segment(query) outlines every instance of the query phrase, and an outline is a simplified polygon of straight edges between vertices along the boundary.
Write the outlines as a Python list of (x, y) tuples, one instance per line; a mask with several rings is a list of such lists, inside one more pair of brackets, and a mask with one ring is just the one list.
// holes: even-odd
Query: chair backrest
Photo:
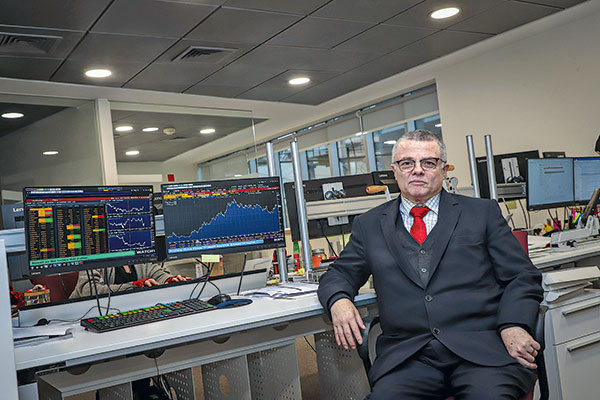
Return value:
[(74, 289), (78, 280), (79, 272), (71, 272), (62, 274), (31, 278), (30, 281), (34, 284), (40, 284), (46, 286), (50, 291), (50, 300), (53, 301), (65, 300), (70, 296)]

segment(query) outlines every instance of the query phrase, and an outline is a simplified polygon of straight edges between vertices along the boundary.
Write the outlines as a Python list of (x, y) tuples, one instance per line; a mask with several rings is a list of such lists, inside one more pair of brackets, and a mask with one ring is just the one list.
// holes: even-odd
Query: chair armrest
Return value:
[(364, 367), (367, 374), (368, 374), (371, 367), (371, 362), (369, 354), (369, 344), (368, 340), (371, 329), (379, 323), (379, 316), (372, 317), (368, 317), (363, 320), (363, 322), (366, 328), (362, 332), (362, 344), (358, 345), (357, 348), (358, 353), (363, 362)]
[(534, 339), (540, 344), (541, 348), (535, 360), (538, 367), (537, 372), (540, 391), (540, 400), (549, 400), (549, 389), (546, 369), (545, 366), (544, 352), (545, 346), (545, 317), (548, 307), (544, 305), (541, 305), (538, 312), (534, 335)]

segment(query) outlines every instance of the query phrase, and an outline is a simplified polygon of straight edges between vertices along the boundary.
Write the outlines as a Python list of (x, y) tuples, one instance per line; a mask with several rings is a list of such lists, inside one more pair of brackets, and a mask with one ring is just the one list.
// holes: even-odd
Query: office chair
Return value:
[[(537, 317), (534, 335), (534, 339), (542, 346), (536, 358), (536, 364), (538, 365), (537, 374), (537, 381), (539, 382), (540, 394), (540, 400), (549, 400), (549, 390), (544, 358), (545, 341), (544, 339), (545, 317), (548, 306), (541, 305)], [(365, 318), (364, 322), (366, 329), (362, 331), (362, 344), (357, 347), (359, 355), (362, 360), (367, 374), (368, 374), (372, 364), (371, 359), (371, 355), (369, 349), (369, 335), (379, 323), (379, 316), (369, 318)], [(521, 398), (521, 400), (533, 400), (533, 396), (535, 384), (527, 395)], [(449, 397), (445, 400), (454, 400), (454, 397)]]

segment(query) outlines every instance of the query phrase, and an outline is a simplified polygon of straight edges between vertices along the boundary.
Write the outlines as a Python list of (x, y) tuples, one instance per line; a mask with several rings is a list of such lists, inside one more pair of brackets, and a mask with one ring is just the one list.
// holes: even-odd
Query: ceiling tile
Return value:
[[(339, 75), (340, 73), (325, 71), (293, 70), (289, 70), (281, 74), (238, 96), (238, 98), (247, 99), (273, 101), (277, 101), (300, 92), (320, 83)], [(289, 84), (288, 80), (302, 76), (308, 76), (312, 80), (308, 84), (295, 86)]]
[(322, 8), (316, 11), (313, 15), (317, 16), (356, 21), (371, 22), (381, 22), (419, 3), (424, 0), (333, 0)]
[(368, 75), (349, 72), (338, 76), (320, 84), (294, 95), (287, 97), (281, 101), (302, 104), (316, 105), (365, 86), (376, 81)]
[(218, 7), (184, 3), (177, 3), (154, 0), (116, 0), (92, 28), (92, 32), (103, 32), (133, 35), (141, 35), (161, 37), (172, 37), (179, 38), (189, 31)]
[(514, 0), (518, 2), (531, 3), (533, 3), (543, 5), (565, 8), (570, 7), (584, 2), (588, 0), (528, 0), (524, 1), (518, 0)]
[[(421, 3), (389, 20), (385, 23), (395, 25), (417, 27), (436, 29), (442, 29), (454, 24), (501, 3), (508, 1), (506, 0), (426, 0)], [(445, 19), (436, 20), (429, 17), (432, 12), (441, 8), (454, 6), (458, 7), (461, 11), (458, 15)]]
[(201, 83), (204, 85), (229, 86), (233, 86), (250, 88), (260, 84), (275, 76), (280, 74), (285, 71), (285, 69), (279, 68), (257, 67), (252, 67), (238, 66), (234, 63), (218, 71), (205, 79)]
[(206, 83), (202, 82), (185, 91), (186, 94), (191, 94), (220, 97), (231, 98), (236, 97), (251, 88), (248, 86), (227, 86), (204, 84)]
[(48, 29), (38, 29), (8, 26), (0, 25), (0, 36), (8, 36), (15, 35), (22, 36), (26, 39), (35, 39), (39, 42), (18, 42), (13, 45), (4, 43), (0, 48), (0, 55), (20, 55), (28, 57), (63, 58), (67, 56), (81, 39), (85, 33), (79, 32)]
[(24, 26), (32, 26), (61, 29), (67, 29), (84, 31), (88, 29), (112, 0), (2, 0), (0, 3), (0, 24)]
[(175, 42), (175, 39), (156, 38), (137, 36), (115, 35), (109, 34), (91, 33), (86, 35), (77, 47), (69, 57), (70, 60), (104, 63), (110, 65), (113, 61), (120, 62), (149, 63), (161, 54)]
[(372, 25), (365, 23), (313, 17), (307, 17), (276, 36), (267, 42), (268, 44), (289, 46), (306, 47), (323, 48), (328, 49), (368, 29)]
[(218, 66), (191, 63), (187, 64), (161, 63), (153, 63), (124, 85), (124, 87), (130, 88), (151, 90), (173, 92), (182, 92), (186, 89), (195, 84), (218, 69)]
[(60, 65), (63, 59), (40, 58), (20, 57), (0, 56), (0, 76), (8, 78), (26, 79), (45, 80), (49, 79), (54, 72)]
[(437, 31), (430, 29), (404, 27), (380, 24), (341, 44), (335, 47), (336, 50), (355, 51), (368, 52), (370, 51), (382, 54), (390, 52), (430, 35)]
[(227, 6), (248, 9), (262, 10), (266, 11), (285, 12), (306, 15), (310, 13), (325, 4), (331, 0), (251, 0), (227, 0), (224, 5)]
[(408, 54), (412, 54), (416, 57), (428, 57), (432, 59), (438, 57), (445, 55), (463, 48), (492, 36), (487, 34), (443, 30), (400, 49), (392, 54), (399, 53)]
[(419, 54), (395, 52), (395, 53), (388, 54), (361, 66), (351, 71), (352, 74), (370, 75), (379, 80), (383, 79), (402, 72), (429, 61), (436, 57), (424, 54)]
[(310, 48), (292, 47), (265, 45), (261, 45), (234, 62), (232, 65), (252, 67), (264, 66), (273, 68), (315, 70), (324, 71), (336, 71), (341, 72), (349, 70), (378, 57), (376, 53), (362, 53)]
[[(0, 118), (0, 136), (3, 136), (18, 129), (23, 128), (35, 122), (48, 117), (56, 113), (65, 109), (65, 107), (49, 106), (29, 104), (0, 103), (0, 114), (8, 112), (19, 112), (24, 114), (24, 117), (17, 119), (8, 119)], [(0, 65), (2, 65), (2, 61), (0, 59)]]
[(300, 16), (281, 14), (259, 11), (254, 11), (226, 8), (220, 8), (185, 37), (188, 39), (192, 39), (208, 41), (215, 41), (235, 43), (252, 43), (257, 44), (265, 41), (286, 28), (300, 19)]
[(507, 2), (494, 7), (448, 28), (452, 30), (487, 33), (492, 34), (498, 34), (508, 30), (554, 13), (560, 11), (556, 8), (537, 5), (527, 3)]
[[(124, 84), (128, 81), (147, 65), (144, 63), (128, 63), (124, 62), (96, 63), (83, 60), (67, 60), (58, 70), (52, 78), (52, 81), (75, 83), (92, 85), (118, 87)], [(113, 74), (109, 77), (100, 79), (89, 78), (84, 75), (84, 71), (93, 68), (110, 68)]]

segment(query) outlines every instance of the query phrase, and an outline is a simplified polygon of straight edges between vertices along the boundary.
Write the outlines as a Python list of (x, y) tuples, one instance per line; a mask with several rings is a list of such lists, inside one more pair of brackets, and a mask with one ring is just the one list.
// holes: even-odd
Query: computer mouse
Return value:
[(223, 293), (219, 293), (208, 300), (208, 303), (215, 306), (221, 303), (226, 302), (231, 300), (231, 297), (227, 294)]

